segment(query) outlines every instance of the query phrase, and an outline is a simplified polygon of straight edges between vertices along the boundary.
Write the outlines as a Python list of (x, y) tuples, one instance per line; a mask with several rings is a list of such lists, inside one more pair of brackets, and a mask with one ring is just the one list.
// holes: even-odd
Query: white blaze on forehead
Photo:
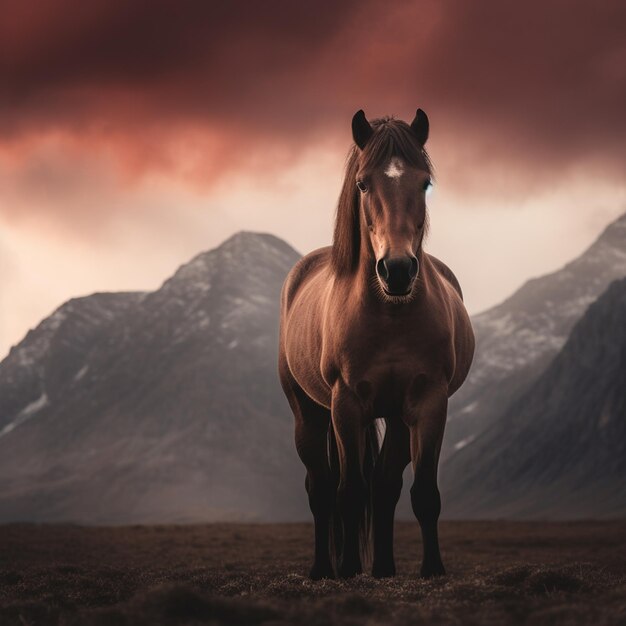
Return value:
[(402, 161), (397, 157), (393, 157), (385, 170), (385, 174), (390, 178), (395, 179), (401, 177), (404, 172), (404, 165)]

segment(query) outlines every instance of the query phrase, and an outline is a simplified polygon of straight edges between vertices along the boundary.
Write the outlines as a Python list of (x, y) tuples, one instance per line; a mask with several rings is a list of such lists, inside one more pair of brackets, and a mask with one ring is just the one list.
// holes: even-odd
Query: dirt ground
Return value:
[(250, 525), (228, 524), (196, 526), (141, 526), (110, 528), (90, 528), (71, 526), (11, 525), (0, 527), (0, 624), (25, 626), (51, 624), (92, 625), (248, 624), (279, 625), (391, 624), (401, 626), (411, 624), (551, 624), (626, 624), (626, 522), (534, 523), (484, 522), (442, 522), (441, 543), (448, 576), (425, 581), (417, 578), (419, 542), (417, 524), (399, 523), (396, 538), (398, 577), (377, 581), (366, 574), (347, 581), (326, 580), (312, 583), (307, 577), (312, 548), (312, 527), (307, 524)]

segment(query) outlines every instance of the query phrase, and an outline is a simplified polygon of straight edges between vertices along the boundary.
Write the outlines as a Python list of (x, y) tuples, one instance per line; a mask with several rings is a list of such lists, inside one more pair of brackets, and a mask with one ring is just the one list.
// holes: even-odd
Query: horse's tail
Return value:
[(365, 452), (363, 466), (363, 477), (366, 489), (366, 501), (361, 522), (359, 529), (360, 549), (361, 563), (364, 571), (370, 569), (372, 564), (374, 499), (374, 470), (381, 448), (378, 428), (379, 424), (379, 420), (375, 420), (366, 428), (365, 439)]
[[(372, 558), (373, 505), (374, 487), (373, 477), (375, 464), (380, 452), (380, 448), (382, 439), (380, 429), (379, 420), (375, 420), (372, 424), (367, 427), (365, 434), (365, 451), (362, 474), (366, 491), (366, 499), (362, 517), (359, 527), (359, 538), (361, 562), (364, 571), (370, 567)], [(331, 561), (335, 570), (343, 548), (343, 523), (335, 500), (330, 521), (330, 527), (329, 532)], [(339, 485), (340, 475), (339, 461), (336, 438), (331, 423), (328, 434), (328, 453), (331, 475), (335, 486)]]

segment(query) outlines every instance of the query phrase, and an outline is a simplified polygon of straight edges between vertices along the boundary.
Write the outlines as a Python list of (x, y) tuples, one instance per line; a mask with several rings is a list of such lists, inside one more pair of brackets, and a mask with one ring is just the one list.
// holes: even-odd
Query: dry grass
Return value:
[(100, 528), (18, 525), (2, 527), (0, 534), (0, 624), (38, 625), (49, 624), (93, 625), (254, 624), (272, 625), (397, 624), (553, 624), (626, 624), (626, 523), (475, 523), (451, 522), (442, 524), (442, 549), (449, 576), (427, 581), (417, 578), (419, 541), (416, 524), (399, 523), (396, 542), (398, 577), (380, 581), (365, 575), (346, 581), (329, 580), (313, 583), (306, 578), (312, 545), (312, 528), (305, 524), (263, 525), (229, 525)]

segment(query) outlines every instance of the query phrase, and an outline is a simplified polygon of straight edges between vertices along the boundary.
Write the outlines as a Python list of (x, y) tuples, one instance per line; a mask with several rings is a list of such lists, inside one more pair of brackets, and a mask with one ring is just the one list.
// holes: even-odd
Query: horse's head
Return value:
[(397, 301), (409, 298), (420, 270), (421, 247), (426, 227), (426, 194), (431, 184), (431, 166), (423, 147), (428, 137), (429, 123), (425, 113), (419, 108), (412, 124), (388, 118), (369, 123), (362, 110), (355, 114), (352, 121), (353, 137), (356, 145), (352, 184), (356, 189), (362, 245), (369, 245), (375, 261), (376, 278), (385, 295)]

